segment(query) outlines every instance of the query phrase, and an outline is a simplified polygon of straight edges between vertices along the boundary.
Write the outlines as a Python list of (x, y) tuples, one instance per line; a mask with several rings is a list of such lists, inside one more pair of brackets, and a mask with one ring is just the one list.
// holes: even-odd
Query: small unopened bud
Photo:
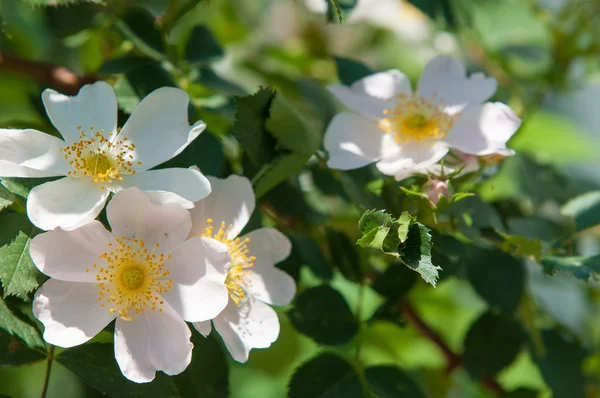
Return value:
[(431, 201), (436, 204), (442, 196), (448, 196), (448, 185), (446, 181), (434, 179), (428, 184), (429, 186), (426, 194)]

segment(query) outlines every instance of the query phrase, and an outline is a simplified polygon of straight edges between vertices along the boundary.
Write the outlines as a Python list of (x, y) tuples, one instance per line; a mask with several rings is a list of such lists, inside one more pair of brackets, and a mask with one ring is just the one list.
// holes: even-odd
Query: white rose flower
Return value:
[(324, 144), (330, 155), (328, 165), (332, 168), (345, 170), (359, 168), (374, 162), (382, 173), (401, 179), (415, 170), (424, 170), (441, 160), (452, 147), (472, 155), (483, 156), (505, 151), (507, 142), (520, 126), (520, 120), (508, 106), (498, 102), (484, 102), (494, 94), (497, 85), (495, 80), (476, 73), (466, 78), (465, 66), (458, 60), (450, 57), (437, 57), (428, 63), (420, 79), (417, 92), (413, 94), (408, 77), (396, 70), (378, 73), (368, 76), (348, 87), (342, 85), (330, 86), (330, 91), (348, 107), (356, 113), (342, 113), (335, 116), (325, 133)]
[(42, 177), (67, 176), (62, 179), (37, 186), (30, 192), (27, 203), (28, 216), (37, 227), (48, 230), (56, 228), (74, 229), (94, 219), (101, 211), (110, 193), (131, 187), (163, 196), (166, 191), (175, 194), (182, 205), (191, 207), (193, 202), (203, 198), (210, 193), (210, 183), (199, 171), (180, 168), (149, 170), (177, 155), (206, 128), (205, 122), (199, 121), (190, 127), (187, 115), (189, 99), (184, 90), (168, 87), (159, 88), (143, 99), (128, 120), (122, 130), (117, 130), (117, 104), (114, 90), (104, 81), (83, 87), (75, 97), (69, 97), (50, 89), (44, 90), (42, 97), (48, 116), (65, 141), (32, 129), (20, 130), (0, 129), (0, 177)]
[[(237, 362), (247, 362), (251, 348), (267, 348), (278, 338), (280, 327), (276, 312), (269, 305), (288, 305), (296, 293), (295, 281), (286, 273), (274, 266), (289, 256), (291, 249), (291, 241), (280, 232), (271, 228), (263, 228), (253, 231), (242, 237), (237, 237), (248, 221), (255, 207), (255, 197), (250, 182), (246, 178), (233, 175), (224, 180), (209, 177), (213, 191), (206, 199), (196, 203), (194, 208), (190, 210), (193, 224), (190, 236), (201, 236), (210, 237), (226, 244), (231, 255), (231, 265), (225, 283), (229, 291), (229, 302), (225, 310), (212, 321), (232, 356)], [(205, 336), (211, 332), (211, 322), (193, 323), (197, 330)]]
[(48, 343), (62, 347), (71, 347), (85, 343), (116, 318), (114, 350), (117, 362), (124, 375), (134, 382), (148, 382), (154, 379), (157, 369), (171, 375), (180, 373), (190, 364), (193, 345), (190, 341), (191, 332), (185, 321), (195, 322), (212, 319), (224, 309), (228, 300), (228, 291), (224, 284), (231, 259), (224, 244), (203, 236), (186, 240), (191, 228), (191, 217), (186, 209), (176, 204), (156, 206), (137, 188), (129, 188), (116, 194), (107, 206), (107, 216), (113, 232), (108, 232), (99, 221), (93, 221), (77, 229), (66, 231), (59, 228), (36, 236), (29, 245), (32, 259), (41, 272), (51, 277), (36, 293), (33, 304), (33, 314), (45, 325), (44, 338)]

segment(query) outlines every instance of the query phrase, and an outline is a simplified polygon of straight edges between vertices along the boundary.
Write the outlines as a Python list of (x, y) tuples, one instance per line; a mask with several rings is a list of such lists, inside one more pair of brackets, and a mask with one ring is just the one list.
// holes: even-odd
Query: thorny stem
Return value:
[(54, 360), (54, 354), (55, 346), (51, 344), (48, 353), (46, 368), (45, 373), (44, 382), (41, 394), (41, 398), (45, 398), (46, 396), (49, 384), (50, 376), (51, 372), (52, 364)]
[[(446, 358), (448, 364), (447, 369), (447, 373), (450, 373), (457, 368), (465, 366), (460, 356), (453, 352), (447, 344), (443, 341), (441, 337), (428, 326), (422, 320), (408, 301), (404, 299), (399, 299), (398, 304), (406, 320), (414, 326), (422, 335), (430, 340), (440, 348)], [(487, 378), (480, 381), (484, 386), (495, 393), (504, 394), (505, 392), (501, 385), (492, 378)]]

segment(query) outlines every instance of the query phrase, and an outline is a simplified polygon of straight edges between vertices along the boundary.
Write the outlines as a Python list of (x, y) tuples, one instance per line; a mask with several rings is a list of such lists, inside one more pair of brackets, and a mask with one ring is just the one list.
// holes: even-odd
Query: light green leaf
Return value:
[(305, 155), (291, 153), (283, 154), (277, 157), (270, 163), (264, 166), (259, 171), (252, 180), (257, 200), (262, 196), (291, 175), (297, 173), (310, 158)]
[(0, 211), (9, 206), (14, 202), (14, 195), (10, 192), (4, 187), (0, 185)]
[(577, 233), (586, 229), (600, 224), (600, 191), (592, 191), (576, 197), (564, 204), (561, 210), (563, 215), (571, 217), (575, 220)]
[(363, 235), (357, 242), (358, 245), (364, 248), (371, 248), (381, 250), (385, 252), (397, 252), (399, 241), (397, 237), (394, 233), (390, 234), (391, 239), (387, 239), (387, 245), (386, 242), (390, 229), (394, 228), (394, 221), (390, 215), (385, 212), (385, 210), (367, 210), (361, 217), (359, 221), (359, 229)]
[(501, 248), (506, 251), (522, 257), (532, 257), (536, 262), (540, 263), (542, 254), (542, 242), (536, 238), (528, 238), (523, 236), (507, 235), (508, 234), (498, 233), (506, 240), (501, 244)]
[(600, 255), (586, 257), (586, 256), (553, 257), (547, 257), (543, 258), (541, 263), (548, 274), (553, 274), (558, 271), (569, 273), (577, 278), (587, 282), (594, 276), (600, 275)]
[(15, 315), (7, 305), (4, 300), (0, 297), (0, 328), (6, 330), (10, 335), (17, 336), (26, 343), (29, 347), (34, 348), (44, 349), (44, 343), (37, 329), (33, 326), (24, 321)]

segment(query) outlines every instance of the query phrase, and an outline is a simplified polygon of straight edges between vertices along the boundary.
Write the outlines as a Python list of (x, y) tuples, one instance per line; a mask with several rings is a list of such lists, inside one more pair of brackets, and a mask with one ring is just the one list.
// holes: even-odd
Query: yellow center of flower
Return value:
[(123, 320), (133, 321), (133, 314), (140, 313), (148, 309), (153, 311), (157, 310), (162, 312), (161, 304), (165, 304), (160, 295), (167, 292), (171, 289), (173, 281), (167, 278), (170, 272), (164, 265), (165, 260), (171, 257), (154, 253), (161, 246), (157, 243), (153, 250), (149, 251), (146, 247), (143, 239), (134, 239), (128, 240), (124, 237), (115, 238), (115, 243), (108, 243), (109, 250), (100, 256), (109, 264), (104, 267), (93, 264), (93, 269), (86, 268), (86, 272), (96, 272), (96, 279), (99, 283), (99, 295), (98, 300), (102, 308), (108, 306), (110, 312), (117, 313)]
[(250, 256), (246, 245), (250, 242), (249, 238), (242, 239), (238, 238), (228, 239), (228, 233), (233, 226), (232, 225), (226, 226), (226, 222), (221, 222), (218, 230), (214, 231), (213, 220), (209, 218), (204, 233), (200, 236), (211, 238), (221, 242), (227, 246), (231, 259), (231, 265), (226, 278), (225, 285), (229, 291), (229, 295), (236, 305), (239, 305), (242, 300), (246, 297), (246, 293), (243, 287), (248, 285), (246, 278), (250, 273), (256, 259), (254, 256)]
[[(80, 132), (80, 141), (60, 149), (73, 170), (68, 172), (68, 176), (75, 177), (89, 176), (93, 179), (94, 183), (99, 184), (101, 190), (105, 189), (105, 186), (115, 180), (122, 181), (122, 175), (137, 173), (133, 167), (135, 144), (128, 142), (127, 138), (120, 140), (114, 139), (113, 133), (108, 133), (107, 138), (104, 134), (104, 130), (94, 132), (94, 126), (90, 127), (90, 136), (89, 138), (79, 125), (77, 128)], [(141, 161), (136, 163), (141, 166)]]
[(443, 99), (436, 102), (435, 97), (431, 100), (413, 95), (400, 94), (395, 97), (394, 109), (385, 109), (384, 114), (385, 118), (379, 121), (378, 127), (386, 133), (393, 134), (396, 142), (416, 141), (420, 142), (440, 139), (446, 136), (454, 122), (454, 116), (448, 114), (443, 111)]

